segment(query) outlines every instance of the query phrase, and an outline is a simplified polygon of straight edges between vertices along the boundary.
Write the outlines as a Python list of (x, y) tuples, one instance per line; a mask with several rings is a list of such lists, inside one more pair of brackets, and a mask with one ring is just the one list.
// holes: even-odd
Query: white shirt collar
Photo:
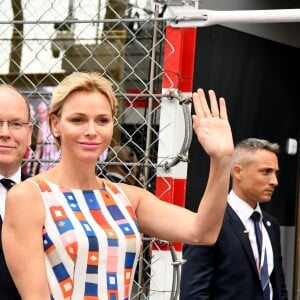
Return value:
[[(7, 191), (1, 183), (0, 186), (0, 214), (3, 220), (5, 213), (5, 204)], [(19, 183), (21, 182), (21, 166), (17, 171), (16, 173), (9, 177), (9, 179), (13, 180), (14, 182)], [(4, 176), (2, 175), (0, 175), (0, 179), (4, 178)]]
[[(16, 173), (15, 173), (11, 176), (8, 178), (10, 179), (17, 183), (20, 183), (21, 181), (21, 166), (17, 171)], [(0, 174), (0, 179), (4, 178), (4, 176)]]
[(258, 211), (262, 216), (262, 212), (258, 202), (256, 208), (254, 209), (248, 204), (240, 198), (231, 190), (228, 196), (228, 202), (233, 209), (244, 223), (249, 219), (254, 211)]

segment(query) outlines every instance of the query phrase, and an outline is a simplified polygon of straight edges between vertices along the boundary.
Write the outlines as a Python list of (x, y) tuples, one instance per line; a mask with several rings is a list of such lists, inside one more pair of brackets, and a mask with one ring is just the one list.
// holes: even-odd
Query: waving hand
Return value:
[(208, 104), (203, 90), (198, 88), (197, 92), (193, 93), (193, 103), (195, 111), (195, 115), (193, 115), (193, 128), (201, 145), (209, 156), (214, 156), (218, 157), (231, 155), (233, 151), (233, 143), (231, 129), (228, 120), (226, 106), (224, 98), (220, 98), (218, 105), (215, 93), (213, 90), (209, 90), (210, 106)]

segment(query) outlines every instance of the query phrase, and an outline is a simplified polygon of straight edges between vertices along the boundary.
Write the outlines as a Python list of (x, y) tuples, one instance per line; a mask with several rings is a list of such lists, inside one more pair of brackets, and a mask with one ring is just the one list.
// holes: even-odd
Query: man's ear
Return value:
[(239, 180), (242, 179), (243, 175), (243, 166), (239, 164), (235, 164), (232, 169), (232, 174), (234, 177), (235, 178)]

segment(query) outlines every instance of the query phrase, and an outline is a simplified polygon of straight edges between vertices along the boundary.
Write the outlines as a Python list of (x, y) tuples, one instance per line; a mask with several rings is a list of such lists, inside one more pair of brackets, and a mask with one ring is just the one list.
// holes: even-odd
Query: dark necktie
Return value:
[[(256, 211), (251, 215), (251, 219), (253, 220), (254, 224), (256, 238), (259, 256), (259, 271), (258, 269), (260, 276), (261, 284), (263, 291), (264, 296), (264, 300), (270, 300), (270, 294), (269, 279), (267, 262), (267, 258), (266, 249), (262, 255), (262, 233), (260, 226), (260, 213)], [(263, 264), (261, 267), (261, 262), (262, 256), (263, 255), (264, 255), (264, 259)]]
[(3, 186), (8, 190), (12, 187), (15, 183), (13, 180), (5, 178), (2, 178), (0, 181)]

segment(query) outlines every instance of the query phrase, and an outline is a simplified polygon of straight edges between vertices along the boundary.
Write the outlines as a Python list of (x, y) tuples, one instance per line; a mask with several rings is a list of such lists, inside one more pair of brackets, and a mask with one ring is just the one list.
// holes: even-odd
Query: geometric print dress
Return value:
[(122, 191), (115, 185), (111, 183), (106, 183), (104, 188), (92, 190), (69, 189), (44, 180), (33, 183), (38, 186), (46, 209), (46, 217), (43, 232), (43, 241), (47, 274), (52, 299), (59, 300), (65, 299), (84, 300), (129, 300), (135, 271), (141, 248), (141, 237), (138, 227), (136, 217), (130, 202)]

